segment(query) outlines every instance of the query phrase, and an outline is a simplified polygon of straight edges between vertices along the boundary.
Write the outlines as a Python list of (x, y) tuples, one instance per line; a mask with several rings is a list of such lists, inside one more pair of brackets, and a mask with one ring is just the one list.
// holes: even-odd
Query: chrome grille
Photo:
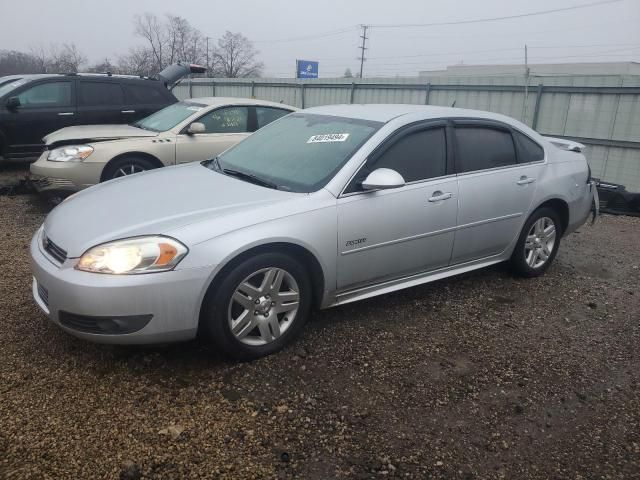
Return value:
[(44, 235), (43, 238), (43, 246), (44, 250), (56, 260), (60, 263), (62, 263), (66, 260), (67, 256), (67, 252), (57, 245)]

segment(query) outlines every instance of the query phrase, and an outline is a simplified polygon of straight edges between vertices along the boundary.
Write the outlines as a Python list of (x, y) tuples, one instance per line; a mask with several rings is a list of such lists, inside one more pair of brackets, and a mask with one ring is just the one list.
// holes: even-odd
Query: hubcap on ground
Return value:
[(130, 164), (124, 166), (120, 168), (114, 173), (113, 178), (117, 178), (145, 171), (144, 167), (134, 164)]
[(228, 306), (228, 320), (231, 331), (236, 338), (243, 343), (254, 346), (264, 345), (276, 340), (294, 323), (299, 307), (299, 288), (293, 276), (283, 269), (272, 267), (262, 269), (248, 276), (236, 287)]
[(540, 217), (531, 227), (527, 235), (524, 247), (525, 260), (528, 266), (532, 268), (538, 268), (544, 265), (548, 260), (553, 250), (555, 244), (556, 234), (555, 224), (551, 218), (547, 217)]

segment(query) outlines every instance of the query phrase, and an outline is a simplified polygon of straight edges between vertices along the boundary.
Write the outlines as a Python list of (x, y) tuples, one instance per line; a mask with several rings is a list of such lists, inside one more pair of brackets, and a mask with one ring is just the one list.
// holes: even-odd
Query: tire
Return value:
[(157, 165), (152, 161), (146, 158), (137, 156), (126, 156), (110, 162), (105, 169), (102, 177), (101, 182), (118, 178), (132, 174), (157, 168)]
[[(535, 211), (525, 222), (510, 260), (512, 269), (517, 275), (528, 278), (540, 276), (545, 273), (552, 263), (558, 251), (562, 234), (562, 226), (560, 218), (556, 211), (548, 207), (542, 207)], [(544, 236), (539, 235), (544, 231)], [(550, 230), (551, 225), (554, 229)]]
[[(309, 275), (303, 265), (292, 257), (281, 253), (269, 252), (246, 259), (224, 274), (223, 278), (212, 287), (205, 298), (200, 324), (201, 334), (227, 356), (244, 361), (256, 359), (279, 351), (299, 334), (308, 318), (311, 305), (312, 291)], [(295, 306), (296, 292), (298, 302)], [(279, 289), (276, 280), (280, 281)]]

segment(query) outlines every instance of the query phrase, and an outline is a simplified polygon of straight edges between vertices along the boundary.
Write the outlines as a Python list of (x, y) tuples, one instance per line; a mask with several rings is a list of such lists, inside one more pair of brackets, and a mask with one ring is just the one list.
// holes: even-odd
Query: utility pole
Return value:
[(207, 74), (210, 75), (209, 56), (209, 41), (210, 37), (207, 36), (206, 39), (206, 62)]
[(366, 58), (365, 57), (365, 50), (367, 50), (366, 43), (367, 38), (368, 40), (367, 33), (368, 25), (361, 25), (363, 31), (361, 36), (362, 40), (362, 44), (360, 48), (361, 50), (361, 56), (359, 57), (360, 63), (360, 78), (364, 77), (363, 76), (363, 64)]
[(527, 123), (528, 107), (528, 88), (529, 84), (530, 70), (528, 66), (528, 49), (525, 43), (524, 50), (525, 72), (524, 78), (525, 82), (524, 87), (524, 97), (523, 110), (523, 114), (522, 118), (524, 123)]

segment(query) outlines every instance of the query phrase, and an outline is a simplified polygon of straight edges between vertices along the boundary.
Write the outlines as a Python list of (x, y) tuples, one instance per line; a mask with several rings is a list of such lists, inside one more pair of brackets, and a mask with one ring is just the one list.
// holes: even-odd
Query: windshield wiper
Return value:
[[(249, 173), (239, 171), (227, 168), (223, 168), (222, 172), (228, 175), (243, 179), (262, 186), (269, 188), (275, 189), (279, 189), (278, 185), (274, 183)], [(217, 164), (217, 158), (213, 159)], [(218, 166), (219, 169), (219, 163)]]

